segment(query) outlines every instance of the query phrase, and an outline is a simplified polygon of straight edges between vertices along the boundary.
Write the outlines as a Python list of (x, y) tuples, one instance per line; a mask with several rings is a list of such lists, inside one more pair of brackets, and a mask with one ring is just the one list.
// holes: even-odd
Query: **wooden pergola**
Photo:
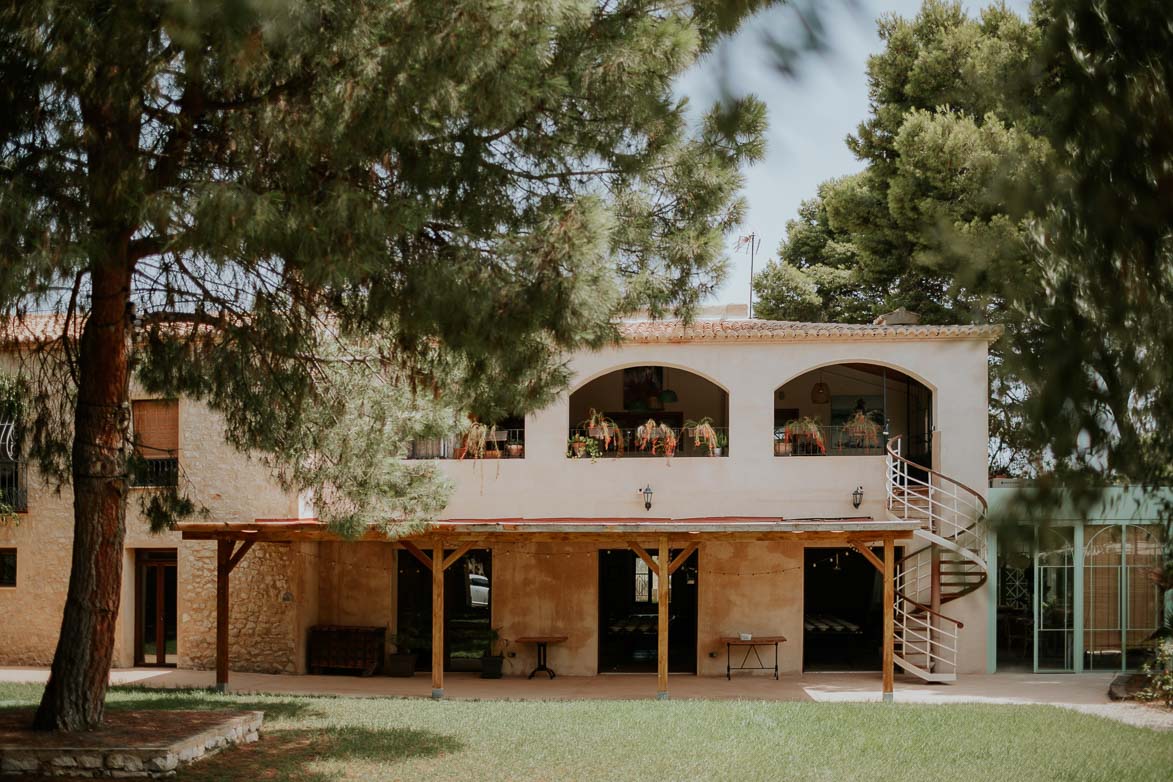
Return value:
[[(603, 548), (629, 547), (658, 577), (657, 698), (668, 698), (668, 577), (707, 542), (784, 541), (853, 547), (881, 572), (884, 586), (883, 609), (882, 699), (892, 700), (894, 670), (895, 541), (909, 539), (920, 525), (917, 521), (878, 521), (866, 518), (788, 520), (776, 518), (723, 517), (719, 518), (497, 519), (453, 519), (437, 522), (426, 534), (393, 540), (374, 528), (358, 540), (391, 542), (413, 555), (432, 575), (432, 698), (444, 696), (444, 571), (470, 550), (520, 542), (571, 542), (596, 544)], [(288, 543), (311, 540), (345, 541), (315, 519), (249, 521), (245, 522), (190, 522), (177, 525), (184, 540), (213, 540), (217, 541), (216, 616), (216, 688), (225, 691), (228, 681), (229, 574), (255, 543)], [(882, 558), (871, 552), (871, 546), (883, 546)], [(650, 546), (661, 552), (658, 560), (647, 552)], [(674, 548), (681, 552), (669, 560), (668, 552)]]

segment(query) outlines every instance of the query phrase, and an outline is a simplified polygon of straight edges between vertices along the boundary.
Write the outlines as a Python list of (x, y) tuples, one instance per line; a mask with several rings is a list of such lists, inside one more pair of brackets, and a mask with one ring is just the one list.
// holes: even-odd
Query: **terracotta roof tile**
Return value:
[[(677, 320), (652, 320), (624, 321), (618, 324), (622, 341), (630, 343), (716, 342), (776, 342), (822, 340), (832, 341), (855, 340), (955, 340), (978, 339), (994, 341), (1002, 335), (1003, 327), (995, 325), (938, 325), (924, 324), (889, 326), (866, 324), (816, 323), (749, 319), (698, 320), (687, 325)], [(63, 323), (60, 315), (46, 314), (32, 314), (19, 318), (6, 318), (0, 329), (0, 343), (19, 343), (42, 342), (60, 337)], [(74, 322), (74, 332), (76, 336), (78, 324)]]
[(925, 324), (890, 326), (866, 324), (810, 323), (803, 322), (745, 319), (741, 320), (696, 320), (686, 326), (682, 321), (625, 321), (620, 324), (620, 331), (623, 341), (633, 343), (764, 341), (768, 342), (822, 340), (874, 340), (983, 339), (989, 341), (997, 340), (1004, 330), (999, 325), (933, 325)]

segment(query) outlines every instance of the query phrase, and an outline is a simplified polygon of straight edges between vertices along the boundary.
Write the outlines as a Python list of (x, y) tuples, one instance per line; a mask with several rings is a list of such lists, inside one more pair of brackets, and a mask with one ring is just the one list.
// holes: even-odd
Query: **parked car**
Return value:
[(469, 574), (469, 585), (470, 605), (474, 607), (489, 607), (490, 582), (487, 576), (479, 574)]

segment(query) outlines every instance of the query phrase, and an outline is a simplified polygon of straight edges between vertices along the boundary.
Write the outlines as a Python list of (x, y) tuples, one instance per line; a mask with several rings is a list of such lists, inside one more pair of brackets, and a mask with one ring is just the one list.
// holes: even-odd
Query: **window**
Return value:
[(134, 438), (134, 462), (132, 470), (132, 484), (136, 486), (173, 486), (177, 484), (178, 474), (178, 400), (139, 400), (132, 403)]
[(17, 550), (14, 548), (0, 549), (0, 587), (16, 587), (17, 583)]
[[(634, 601), (638, 603), (647, 603), (654, 604), (658, 603), (658, 590), (659, 576), (650, 570), (646, 562), (641, 558), (637, 557), (635, 561), (635, 578)], [(653, 561), (659, 563), (659, 555), (652, 555)], [(669, 601), (671, 601), (671, 581), (669, 581)]]
[(19, 458), (21, 450), (19, 429), (12, 403), (0, 403), (0, 513), (27, 512), (27, 493), (25, 489), (25, 478), (23, 465)]

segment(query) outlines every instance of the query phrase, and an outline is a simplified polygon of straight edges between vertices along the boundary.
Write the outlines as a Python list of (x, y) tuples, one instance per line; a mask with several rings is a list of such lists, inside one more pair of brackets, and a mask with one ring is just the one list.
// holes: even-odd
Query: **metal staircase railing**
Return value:
[(910, 461), (901, 454), (901, 438), (895, 437), (888, 442), (886, 467), (887, 505), (890, 518), (923, 523), (913, 536), (925, 544), (899, 560), (895, 586), (895, 661), (902, 669), (927, 681), (951, 681), (956, 679), (961, 622), (940, 612), (940, 607), (980, 588), (987, 580), (986, 546), (982, 523), (987, 511), (986, 501), (978, 492), (954, 479)]

